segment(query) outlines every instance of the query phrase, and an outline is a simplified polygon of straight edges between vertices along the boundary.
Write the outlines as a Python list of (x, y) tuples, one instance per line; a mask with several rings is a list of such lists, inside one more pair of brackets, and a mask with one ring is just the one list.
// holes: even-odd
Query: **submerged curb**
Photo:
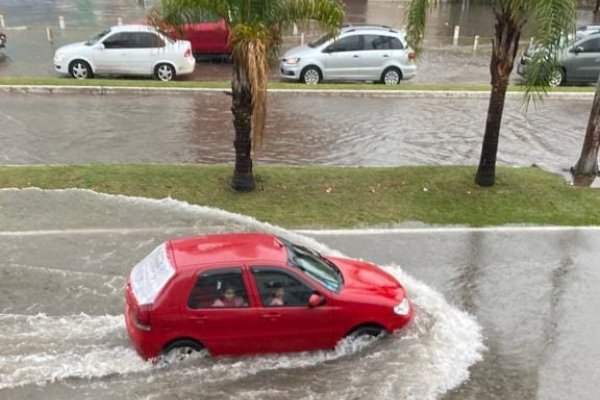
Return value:
[[(65, 86), (43, 85), (0, 85), (0, 93), (43, 94), (81, 94), (100, 95), (133, 94), (147, 95), (152, 94), (172, 94), (212, 92), (229, 92), (229, 88), (189, 88), (131, 87), (105, 86)], [(447, 90), (412, 90), (408, 89), (396, 90), (367, 90), (297, 89), (268, 89), (268, 93), (280, 93), (298, 95), (315, 94), (325, 96), (337, 96), (341, 95), (348, 96), (377, 97), (412, 98), (489, 98), (489, 91)], [(595, 92), (550, 92), (547, 97), (554, 98), (577, 99), (592, 99)], [(524, 92), (513, 92), (509, 91), (506, 96), (523, 96)]]

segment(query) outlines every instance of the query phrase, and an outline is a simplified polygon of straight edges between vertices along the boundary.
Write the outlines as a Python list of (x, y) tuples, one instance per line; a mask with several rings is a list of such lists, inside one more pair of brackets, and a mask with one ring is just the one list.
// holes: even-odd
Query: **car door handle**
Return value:
[(386, 58), (390, 56), (388, 54), (384, 54), (383, 57)]
[(355, 55), (357, 54), (353, 55), (353, 58), (359, 58), (359, 55)]
[(197, 316), (193, 316), (189, 318), (191, 319), (198, 322), (204, 322), (207, 318), (207, 316), (203, 315), (199, 315)]

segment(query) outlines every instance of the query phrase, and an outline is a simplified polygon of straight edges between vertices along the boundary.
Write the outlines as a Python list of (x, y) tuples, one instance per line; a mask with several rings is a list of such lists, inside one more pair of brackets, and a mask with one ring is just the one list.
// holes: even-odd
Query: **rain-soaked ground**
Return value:
[[(597, 265), (600, 231), (596, 229), (567, 229), (511, 228), (472, 230), (457, 228), (435, 230), (424, 228), (366, 232), (290, 232), (241, 216), (169, 200), (153, 200), (106, 195), (80, 190), (44, 191), (37, 189), (0, 190), (0, 276), (0, 342), (0, 399), (163, 399), (167, 398), (236, 399), (551, 399), (596, 399), (599, 390), (600, 352), (600, 320), (598, 314), (600, 274)], [(124, 279), (131, 266), (164, 239), (174, 236), (234, 231), (264, 231), (279, 234), (328, 254), (344, 254), (376, 261), (403, 282), (416, 306), (416, 320), (405, 331), (366, 347), (344, 342), (335, 350), (297, 354), (215, 359), (206, 357), (168, 366), (143, 362), (128, 342), (122, 314)]]

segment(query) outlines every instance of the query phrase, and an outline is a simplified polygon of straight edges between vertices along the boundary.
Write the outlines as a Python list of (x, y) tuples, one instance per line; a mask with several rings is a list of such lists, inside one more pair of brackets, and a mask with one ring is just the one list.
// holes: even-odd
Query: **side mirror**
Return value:
[(334, 52), (335, 51), (333, 47), (331, 46), (328, 47), (323, 50), (323, 53), (325, 53), (329, 54)]
[(103, 43), (100, 43), (96, 44), (95, 48), (98, 50), (103, 50), (105, 49), (105, 45)]
[(569, 51), (576, 54), (578, 54), (584, 50), (582, 46), (578, 46), (573, 48)]
[(325, 304), (326, 300), (323, 296), (317, 293), (312, 293), (309, 298), (308, 303), (309, 308), (314, 308), (322, 305)]

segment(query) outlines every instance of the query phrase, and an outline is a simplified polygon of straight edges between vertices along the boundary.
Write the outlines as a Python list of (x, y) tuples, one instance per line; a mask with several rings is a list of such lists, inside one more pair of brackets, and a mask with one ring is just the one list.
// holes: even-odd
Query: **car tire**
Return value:
[(173, 342), (166, 346), (162, 352), (163, 359), (167, 360), (169, 362), (178, 362), (183, 360), (193, 354), (198, 353), (204, 350), (204, 346), (197, 342), (189, 339), (180, 340)]
[(347, 337), (352, 339), (356, 339), (365, 337), (369, 337), (373, 338), (385, 335), (385, 330), (381, 327), (373, 325), (369, 325), (365, 326), (362, 326), (355, 329), (348, 334)]
[(319, 68), (315, 66), (308, 66), (303, 69), (300, 77), (302, 82), (306, 84), (317, 84), (321, 82), (322, 78), (322, 74)]
[(382, 74), (381, 79), (381, 83), (385, 84), (386, 85), (395, 85), (399, 84), (402, 79), (402, 74), (400, 70), (398, 68), (394, 67), (388, 67)]
[(84, 79), (93, 78), (93, 72), (90, 66), (86, 61), (80, 60), (75, 60), (70, 63), (69, 68), (69, 72), (72, 77), (76, 79)]
[(163, 81), (170, 81), (174, 79), (176, 75), (176, 73), (175, 69), (171, 64), (165, 63), (161, 63), (155, 67), (154, 73), (154, 77), (158, 80)]
[(561, 69), (560, 71), (555, 71), (549, 80), (549, 86), (554, 87), (556, 87), (564, 84), (566, 79), (564, 70)]

